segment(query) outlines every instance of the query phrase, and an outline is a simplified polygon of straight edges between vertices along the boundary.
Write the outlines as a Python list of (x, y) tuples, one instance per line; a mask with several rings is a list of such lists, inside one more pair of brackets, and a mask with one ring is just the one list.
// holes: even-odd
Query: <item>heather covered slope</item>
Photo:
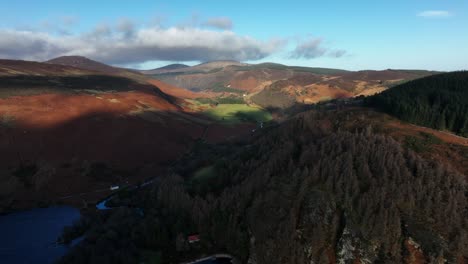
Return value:
[(297, 73), (293, 76), (283, 80), (279, 80), (269, 85), (265, 86), (262, 90), (251, 97), (252, 102), (264, 107), (282, 108), (286, 108), (290, 107), (296, 103), (311, 104), (332, 99), (349, 98), (362, 95), (366, 96), (381, 92), (396, 84), (419, 78), (433, 74), (432, 72), (426, 71), (390, 70), (382, 71), (337, 72), (335, 72), (331, 75), (303, 73)]
[(19, 96), (60, 93), (63, 94), (86, 93), (115, 92), (137, 91), (156, 95), (162, 98), (174, 102), (178, 100), (162, 92), (158, 87), (145, 82), (141, 82), (132, 78), (128, 78), (114, 73), (97, 71), (64, 65), (52, 64), (29, 61), (5, 60), (0, 60), (0, 97), (5, 98), (13, 96)]
[[(145, 261), (149, 254), (161, 255), (163, 263), (177, 263), (199, 254), (215, 252), (227, 252), (234, 255), (242, 263), (358, 263), (427, 263), (434, 262), (465, 263), (468, 253), (466, 176), (437, 160), (426, 159), (379, 130), (374, 131), (366, 122), (366, 112), (310, 111), (263, 132), (254, 138), (243, 143), (207, 148), (197, 147), (173, 168), (174, 174), (159, 179), (151, 189), (134, 195), (132, 201), (122, 203), (130, 206), (93, 219), (82, 247), (75, 248), (72, 253), (63, 259), (63, 263), (79, 263), (92, 261), (103, 256), (110, 262), (120, 259)], [(201, 241), (197, 247), (184, 246), (184, 234), (200, 233)], [(144, 216), (134, 213), (130, 207), (144, 208)]]
[(124, 70), (124, 69), (119, 68), (111, 66), (80, 56), (61, 56), (63, 57), (59, 57), (46, 61), (45, 63), (62, 65), (67, 66), (72, 66), (78, 68), (102, 72), (113, 73)]
[[(90, 71), (113, 76), (126, 78), (144, 84), (151, 84), (164, 91), (164, 93), (180, 98), (190, 98), (205, 97), (205, 94), (197, 94), (191, 91), (171, 85), (142, 74), (136, 70), (131, 70), (112, 66), (80, 56), (63, 56), (47, 61), (46, 63), (51, 65), (48, 67), (53, 67), (52, 65), (60, 65), (66, 67), (71, 67), (85, 71)], [(154, 70), (158, 72), (164, 72), (178, 69), (182, 69), (189, 66), (179, 64), (174, 64)]]
[(52, 59), (43, 63), (74, 67), (80, 69), (103, 73), (111, 75), (123, 77), (127, 78), (143, 83), (148, 79), (137, 71), (118, 67), (111, 66), (82, 56), (64, 56)]
[(151, 70), (140, 70), (140, 72), (146, 75), (169, 74), (181, 74), (188, 73), (186, 74), (195, 73), (204, 73), (215, 72), (221, 70), (226, 67), (231, 66), (243, 66), (249, 64), (242, 63), (237, 61), (225, 60), (221, 60), (219, 61), (214, 61), (206, 62), (193, 66), (189, 66), (181, 64), (173, 64), (163, 67)]
[(453, 72), (427, 77), (400, 85), (367, 99), (367, 103), (388, 113), (396, 116), (401, 119), (415, 124), (429, 127), (441, 130), (448, 130), (467, 137), (468, 135), (468, 72)]
[(263, 107), (286, 108), (296, 103), (311, 104), (321, 101), (339, 98), (363, 95), (371, 95), (385, 90), (389, 87), (399, 83), (433, 74), (433, 72), (427, 71), (397, 70), (371, 71), (360, 71), (356, 72), (333, 69), (289, 66), (271, 63), (241, 65), (233, 62), (216, 63), (212, 62), (170, 71), (160, 72), (143, 72), (158, 79), (176, 86), (195, 91), (214, 92), (236, 93), (243, 94), (247, 102), (254, 103)]
[(156, 74), (168, 72), (175, 70), (179, 70), (185, 68), (190, 67), (190, 66), (183, 64), (171, 64), (162, 67), (150, 70), (146, 70), (140, 71), (141, 73), (148, 74)]
[[(193, 113), (186, 113), (181, 105), (184, 101), (179, 98), (169, 95), (158, 89), (157, 85), (166, 85), (162, 82), (152, 83), (143, 83), (117, 75), (81, 69), (76, 67), (34, 62), (1, 60), (0, 65), (0, 186), (0, 212), (21, 208), (60, 202), (81, 206), (93, 203), (107, 195), (111, 184), (129, 184), (156, 176), (173, 160), (190, 148), (199, 138), (220, 140), (250, 131), (249, 127), (237, 127), (230, 130), (215, 124), (206, 117)], [(68, 199), (58, 201), (59, 197), (74, 196)], [(76, 196), (81, 193), (90, 193), (90, 195)]]
[(0, 59), (0, 76), (25, 75), (39, 75), (56, 76), (65, 75), (78, 76), (82, 75), (95, 73), (95, 71), (83, 69), (75, 67), (68, 65), (64, 65), (48, 64), (39, 62), (18, 60), (12, 60)]

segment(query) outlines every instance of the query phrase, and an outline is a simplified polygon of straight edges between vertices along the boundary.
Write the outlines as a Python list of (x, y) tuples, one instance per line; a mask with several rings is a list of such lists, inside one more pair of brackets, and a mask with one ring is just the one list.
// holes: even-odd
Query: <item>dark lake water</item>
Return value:
[(56, 239), (59, 237), (64, 227), (72, 224), (80, 218), (80, 213), (78, 209), (66, 206), (57, 206), (59, 207), (42, 208), (34, 209), (0, 216), (0, 263), (5, 264), (44, 264), (53, 263), (67, 252), (70, 246), (76, 244), (79, 240), (75, 241), (69, 246), (55, 244)]

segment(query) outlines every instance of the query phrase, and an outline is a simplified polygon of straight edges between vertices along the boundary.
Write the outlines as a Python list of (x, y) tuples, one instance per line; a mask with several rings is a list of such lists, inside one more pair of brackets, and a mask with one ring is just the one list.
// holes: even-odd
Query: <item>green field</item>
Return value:
[(224, 123), (230, 124), (234, 124), (244, 122), (266, 122), (271, 120), (272, 118), (271, 114), (267, 111), (263, 109), (246, 105), (247, 104), (220, 104), (214, 108), (208, 109), (204, 113), (214, 119)]
[(194, 173), (193, 178), (194, 181), (202, 182), (210, 179), (214, 177), (215, 177), (216, 171), (214, 166), (209, 166), (201, 168)]

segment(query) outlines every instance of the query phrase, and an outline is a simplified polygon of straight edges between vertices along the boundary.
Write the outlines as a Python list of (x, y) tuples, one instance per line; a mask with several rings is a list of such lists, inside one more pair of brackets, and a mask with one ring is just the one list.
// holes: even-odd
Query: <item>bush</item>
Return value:
[(416, 152), (420, 153), (430, 151), (433, 144), (441, 144), (442, 142), (440, 139), (433, 135), (428, 133), (422, 132), (420, 132), (420, 137), (411, 136), (407, 136), (405, 139), (405, 145), (409, 148)]
[(23, 164), (21, 165), (13, 171), (13, 175), (17, 177), (27, 186), (31, 186), (32, 184), (32, 179), (34, 175), (38, 172), (38, 166), (34, 163), (30, 164)]

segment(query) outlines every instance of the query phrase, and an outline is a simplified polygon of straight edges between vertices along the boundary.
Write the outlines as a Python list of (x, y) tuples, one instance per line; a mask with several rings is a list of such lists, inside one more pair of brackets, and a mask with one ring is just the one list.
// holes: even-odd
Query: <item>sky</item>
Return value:
[(79, 55), (113, 65), (146, 69), (150, 69), (172, 63), (194, 64), (214, 60), (236, 60), (251, 63), (272, 62), (292, 65), (360, 70), (371, 69), (420, 69), (450, 71), (468, 69), (468, 0), (353, 0), (304, 1), (300, 0), (278, 1), (249, 0), (223, 1), (205, 0), (201, 1), (93, 0), (68, 1), (48, 0), (0, 0), (0, 58), (42, 61), (65, 55)]

